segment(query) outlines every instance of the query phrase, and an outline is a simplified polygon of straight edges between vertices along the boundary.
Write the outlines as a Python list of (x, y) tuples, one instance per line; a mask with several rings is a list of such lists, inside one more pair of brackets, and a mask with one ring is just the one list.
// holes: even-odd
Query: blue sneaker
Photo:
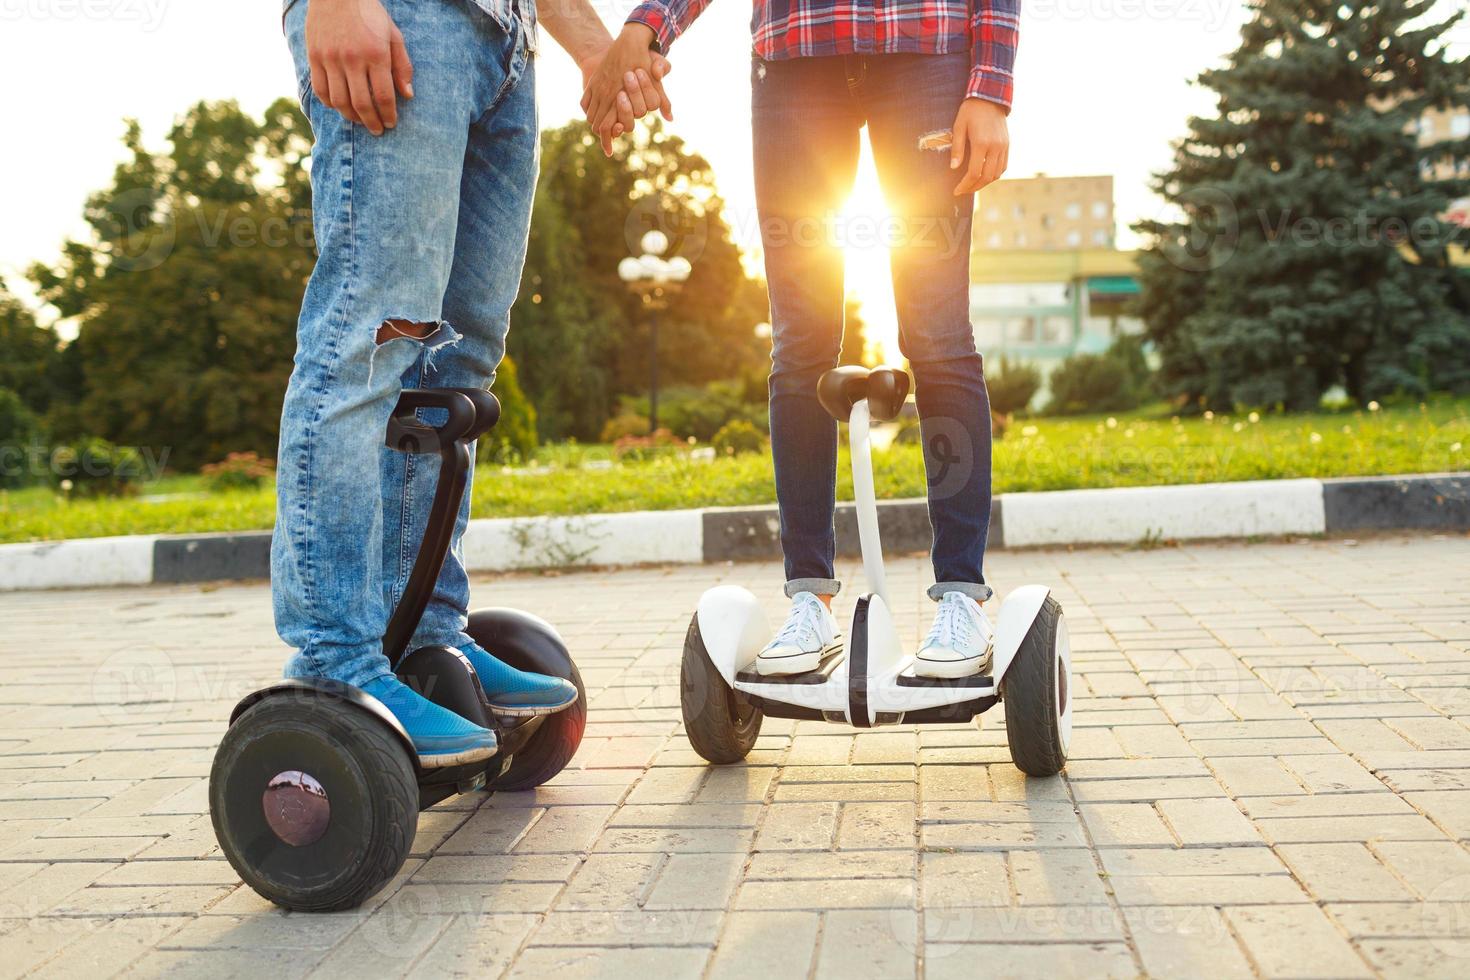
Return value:
[(525, 717), (555, 713), (574, 704), (578, 696), (576, 687), (567, 680), (521, 670), (505, 663), (472, 642), (458, 648), (470, 662), (485, 693), (489, 709), (500, 716)]
[(385, 705), (403, 725), (411, 739), (421, 768), (439, 768), (489, 760), (499, 749), (495, 733), (474, 724), (457, 714), (436, 704), (417, 693), (393, 676), (384, 676), (368, 682), (361, 689)]

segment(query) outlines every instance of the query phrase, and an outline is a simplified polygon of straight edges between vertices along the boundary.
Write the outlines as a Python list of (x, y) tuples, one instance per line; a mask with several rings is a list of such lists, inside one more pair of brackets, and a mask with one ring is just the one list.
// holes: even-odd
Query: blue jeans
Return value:
[(950, 129), (965, 94), (970, 69), (967, 53), (939, 55), (893, 54), (798, 58), (767, 62), (756, 57), (752, 69), (755, 188), (762, 232), (773, 329), (773, 366), (769, 383), (772, 440), (788, 596), (800, 590), (835, 594), (833, 520), (838, 426), (816, 400), (816, 379), (838, 363), (844, 318), (843, 237), (859, 229), (845, 229), (833, 220), (851, 191), (859, 157), (859, 131), (866, 123), (882, 188), (895, 221), (882, 231), (890, 242), (900, 347), (915, 376), (933, 538), (934, 598), (956, 590), (983, 601), (991, 592), (982, 575), (991, 499), (991, 434), (988, 395), (969, 317), (969, 260), (973, 197), (952, 195), (961, 173), (949, 169), (949, 152), (919, 149), (920, 136)]
[[(295, 360), (284, 402), (278, 461), (278, 507), (272, 549), (272, 584), (277, 630), (297, 652), (286, 664), (286, 676), (318, 675), (360, 685), (390, 672), (380, 644), (387, 620), (405, 585), (426, 521), (439, 466), (436, 456), (407, 456), (384, 448), (385, 426), (402, 388), (488, 386), (500, 361), (525, 254), (539, 149), (532, 60), (522, 20), (499, 21), (465, 0), (384, 0), (413, 61), (415, 99), (399, 102), (399, 125), (378, 138), (321, 103), (311, 91), (304, 34), (307, 0), (299, 0), (286, 12), (285, 25), (302, 102), (315, 136), (311, 167), (317, 260), (300, 312)], [(460, 540), (470, 513), (467, 491), (449, 554), (412, 644), (463, 645), (469, 593)], [(378, 343), (378, 330), (388, 319), (438, 325), (426, 339), (399, 336)]]

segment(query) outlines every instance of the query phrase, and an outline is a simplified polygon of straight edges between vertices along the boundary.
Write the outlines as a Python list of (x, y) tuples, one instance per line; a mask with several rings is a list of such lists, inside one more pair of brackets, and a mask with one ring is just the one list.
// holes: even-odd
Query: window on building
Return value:
[(1092, 234), (1092, 242), (1095, 246), (1104, 247), (1110, 244), (1108, 232), (1102, 229), (1097, 229)]
[(1005, 324), (1003, 320), (990, 317), (974, 317), (972, 320), (977, 344), (982, 350), (1002, 345), (1005, 337)]
[(1040, 223), (1044, 229), (1049, 229), (1053, 228), (1055, 224), (1055, 220), (1053, 216), (1049, 214), (1044, 214), (1041, 216)]
[(1003, 247), (1003, 237), (1001, 233), (997, 231), (992, 231), (987, 238), (987, 247), (994, 249), (998, 249)]
[(1097, 220), (1103, 220), (1108, 216), (1109, 206), (1107, 202), (1101, 200), (1097, 200), (1092, 203), (1091, 209), (1092, 217)]
[(1074, 248), (1080, 246), (1082, 240), (1081, 231), (1073, 230), (1067, 233), (1066, 240), (1068, 246)]
[(1013, 205), (1012, 215), (1015, 220), (1022, 220), (1025, 216), (1025, 209), (1020, 203)]
[(1461, 113), (1451, 117), (1451, 134), (1453, 138), (1463, 138), (1470, 137), (1470, 113)]
[(1004, 340), (1007, 345), (1020, 344), (1036, 344), (1036, 320), (1030, 316), (1008, 317), (1002, 321), (1004, 334)]
[(1040, 326), (1040, 343), (1044, 345), (1056, 345), (1067, 343), (1071, 338), (1072, 323), (1070, 318), (1062, 315), (1049, 315), (1042, 318)]
[(1082, 207), (1080, 203), (1076, 202), (1071, 202), (1066, 207), (1065, 211), (1066, 217), (1070, 220), (1075, 220), (1081, 217)]
[(998, 207), (992, 205), (986, 209), (985, 215), (986, 221), (995, 222), (1000, 219), (1000, 211)]
[(1023, 232), (1015, 232), (1015, 246), (1019, 248), (1025, 248), (1027, 244), (1027, 235)]

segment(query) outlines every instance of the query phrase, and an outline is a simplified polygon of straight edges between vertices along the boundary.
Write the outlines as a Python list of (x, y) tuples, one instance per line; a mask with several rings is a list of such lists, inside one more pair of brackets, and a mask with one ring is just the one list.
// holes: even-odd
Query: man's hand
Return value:
[(317, 98), (352, 122), (360, 123), (376, 136), (397, 125), (396, 93), (409, 100), (413, 97), (412, 79), (413, 69), (401, 34), (379, 0), (312, 0), (307, 12), (306, 39), (312, 86)]
[(957, 196), (971, 194), (996, 180), (1005, 172), (1008, 162), (1009, 140), (1005, 110), (999, 104), (976, 98), (968, 98), (963, 101), (954, 123), (950, 165), (952, 170), (958, 169), (964, 164), (967, 151), (969, 159), (966, 171), (953, 192)]
[(598, 134), (605, 153), (611, 154), (611, 138), (632, 129), (634, 120), (649, 112), (660, 111), (667, 120), (673, 119), (671, 103), (663, 89), (662, 80), (670, 69), (668, 62), (649, 47), (656, 35), (645, 24), (627, 23), (596, 68), (587, 84), (581, 104), (589, 123)]

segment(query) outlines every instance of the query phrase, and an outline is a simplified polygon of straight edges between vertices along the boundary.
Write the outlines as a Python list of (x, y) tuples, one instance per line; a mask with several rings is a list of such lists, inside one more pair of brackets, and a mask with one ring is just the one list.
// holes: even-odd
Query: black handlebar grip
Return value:
[(898, 416), (909, 393), (909, 378), (906, 372), (885, 366), (869, 369), (854, 365), (848, 365), (829, 370), (822, 375), (818, 383), (818, 398), (823, 407), (837, 420), (846, 421), (850, 416), (852, 407), (860, 400), (867, 399), (871, 418), (875, 421), (886, 421)]
[[(388, 448), (407, 453), (435, 453), (455, 442), (473, 437), (479, 413), (472, 397), (460, 391), (449, 389), (405, 389), (401, 394), (388, 423), (385, 443)], [(430, 425), (418, 419), (416, 414), (419, 409), (440, 409), (447, 413), (446, 421), (438, 425)]]

